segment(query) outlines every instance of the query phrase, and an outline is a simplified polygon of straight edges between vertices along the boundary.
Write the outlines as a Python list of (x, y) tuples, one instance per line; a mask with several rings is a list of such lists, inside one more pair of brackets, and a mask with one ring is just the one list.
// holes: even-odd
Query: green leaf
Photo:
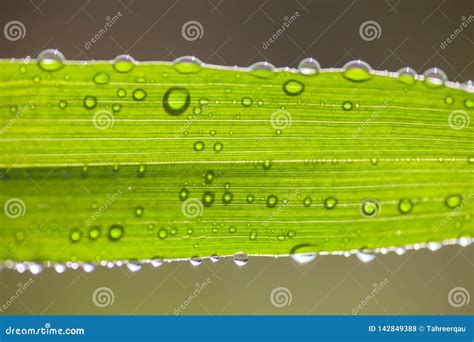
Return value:
[(348, 70), (324, 70), (313, 75), (306, 75), (290, 69), (267, 70), (269, 66), (255, 70), (201, 66), (188, 59), (178, 64), (119, 62), (70, 63), (0, 62), (0, 175), (0, 198), (4, 211), (0, 218), (0, 259), (20, 261), (83, 261), (195, 258), (230, 255), (240, 252), (259, 255), (283, 255), (299, 253), (369, 250), (433, 242), (470, 242), (474, 234), (473, 129), (469, 124), (474, 101), (472, 93), (458, 87), (440, 85), (431, 77), (424, 82), (409, 76), (384, 75), (359, 68)]

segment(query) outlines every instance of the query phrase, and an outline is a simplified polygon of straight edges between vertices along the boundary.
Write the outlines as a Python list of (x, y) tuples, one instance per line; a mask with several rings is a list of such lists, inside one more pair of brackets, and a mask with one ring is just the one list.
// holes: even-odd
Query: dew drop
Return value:
[(469, 99), (466, 99), (464, 102), (464, 106), (469, 109), (473, 109), (474, 107), (474, 101)]
[(460, 238), (459, 236), (458, 243), (459, 245), (464, 247), (469, 246), (472, 242), (472, 238), (468, 237), (465, 237), (461, 236)]
[(409, 199), (404, 198), (406, 199), (400, 199), (398, 206), (400, 213), (405, 214), (406, 214), (410, 213), (414, 206), (413, 202)]
[(296, 234), (297, 233), (293, 230), (289, 230), (287, 233), (287, 235), (289, 238), (293, 238)]
[(165, 229), (160, 229), (158, 233), (158, 237), (161, 239), (163, 239), (167, 238), (168, 234), (168, 231)]
[(271, 168), (272, 164), (273, 163), (269, 160), (265, 160), (262, 165), (264, 170), (269, 170)]
[(356, 252), (356, 257), (362, 262), (367, 263), (373, 261), (375, 258), (375, 254), (366, 249), (362, 249)]
[(245, 97), (241, 99), (241, 104), (245, 107), (250, 107), (252, 105), (253, 101), (250, 97)]
[(202, 259), (200, 258), (194, 257), (189, 260), (192, 266), (196, 266), (194, 267), (201, 265), (202, 261)]
[(170, 87), (165, 93), (163, 97), (163, 105), (164, 109), (168, 114), (176, 116), (182, 114), (186, 111), (190, 104), (191, 99), (189, 91), (183, 87)]
[(198, 141), (194, 143), (194, 150), (197, 151), (203, 151), (205, 147), (204, 143), (202, 141)]
[(89, 229), (88, 235), (91, 240), (96, 240), (100, 235), (100, 227), (96, 226), (94, 226)]
[(112, 107), (113, 112), (117, 112), (116, 113), (120, 111), (122, 107), (122, 105), (120, 104), (113, 104)]
[(164, 262), (160, 259), (155, 257), (156, 258), (151, 259), (150, 262), (151, 266), (155, 268), (156, 268), (160, 267), (163, 263)]
[(60, 274), (65, 272), (66, 270), (66, 266), (63, 264), (56, 264), (53, 266), (56, 272)]
[(131, 71), (135, 67), (136, 63), (136, 62), (131, 56), (127, 55), (123, 54), (125, 55), (120, 55), (115, 58), (114, 61), (113, 66), (114, 70), (120, 73), (127, 73)]
[(204, 183), (211, 184), (215, 177), (215, 172), (212, 170), (208, 170), (205, 175), (204, 177), (205, 181), (206, 182)]
[(439, 242), (428, 242), (427, 247), (429, 250), (434, 251), (439, 250), (442, 246), (443, 245)]
[(338, 201), (337, 198), (330, 196), (325, 199), (324, 204), (325, 208), (330, 210), (335, 208), (337, 204)]
[(29, 266), (29, 271), (34, 275), (36, 275), (42, 272), (43, 270), (43, 266), (41, 264), (35, 263), (30, 263)]
[(108, 74), (103, 72), (101, 73), (97, 73), (93, 78), (94, 83), (95, 83), (98, 85), (104, 85), (109, 83), (110, 82), (110, 78)]
[(319, 73), (321, 68), (320, 65), (317, 60), (316, 60), (312, 58), (305, 58), (299, 63), (298, 68), (299, 72), (304, 75), (310, 76), (311, 75), (315, 75)]
[(260, 78), (264, 78), (266, 79), (274, 77), (276, 73), (275, 72), (275, 67), (271, 64), (267, 62), (258, 62), (254, 64), (252, 64), (249, 68), (249, 69), (252, 75), (257, 77)]
[(236, 265), (241, 267), (242, 266), (246, 265), (248, 262), (248, 256), (246, 253), (242, 252), (238, 252), (233, 256), (233, 260)]
[(59, 100), (58, 107), (61, 109), (65, 109), (67, 106), (67, 102), (63, 100), (61, 100), (60, 102)]
[(222, 198), (222, 202), (225, 204), (229, 204), (231, 203), (233, 198), (233, 194), (231, 192), (227, 191), (223, 194)]
[(213, 146), (213, 150), (216, 152), (221, 152), (223, 149), (223, 144), (219, 142), (216, 142)]
[(449, 96), (448, 96), (446, 97), (445, 97), (444, 101), (445, 103), (450, 105), (454, 103), (454, 101), (453, 97)]
[(410, 85), (414, 84), (416, 80), (416, 71), (413, 69), (409, 67), (406, 67), (399, 70), (398, 71), (398, 80), (405, 84)]
[(211, 255), (210, 258), (211, 262), (215, 263), (219, 261), (220, 259), (220, 257), (216, 255)]
[(97, 99), (93, 96), (88, 95), (88, 96), (85, 97), (83, 101), (84, 107), (88, 109), (92, 109), (96, 107), (97, 103)]
[(347, 63), (343, 66), (344, 71), (343, 74), (344, 77), (352, 81), (359, 82), (365, 81), (370, 79), (371, 77), (370, 73), (372, 69), (369, 64), (363, 61), (359, 60), (355, 60)]
[(456, 195), (451, 195), (447, 197), (446, 196), (445, 203), (449, 208), (453, 209), (457, 207), (461, 204), (462, 200), (462, 196), (458, 194), (454, 194)]
[(256, 230), (252, 230), (249, 235), (249, 239), (252, 241), (256, 240), (258, 233)]
[(447, 80), (447, 76), (445, 72), (440, 69), (435, 67), (435, 68), (428, 69), (423, 75), (424, 83), (429, 87), (430, 87), (434, 88), (443, 86)]
[(173, 61), (174, 68), (180, 73), (186, 74), (195, 73), (199, 72), (202, 68), (203, 62), (199, 59), (193, 56), (184, 56), (178, 58)]
[(360, 205), (360, 212), (362, 216), (367, 218), (371, 218), (375, 217), (379, 215), (381, 210), (380, 202), (379, 201), (375, 199), (370, 198), (362, 201)]
[(125, 97), (127, 93), (125, 89), (121, 88), (120, 87), (117, 91), (117, 95), (119, 98), (123, 98)]
[(315, 260), (317, 256), (317, 254), (315, 253), (294, 253), (296, 254), (291, 254), (290, 257), (296, 262), (300, 264), (306, 264), (311, 262)]
[(205, 191), (202, 198), (202, 202), (204, 206), (209, 207), (213, 204), (215, 197), (215, 196), (214, 192), (209, 191)]
[(310, 207), (312, 203), (312, 198), (310, 196), (306, 196), (303, 201), (304, 206), (306, 207)]
[(304, 91), (304, 84), (296, 80), (287, 80), (283, 85), (283, 89), (286, 94), (290, 96), (296, 96), (300, 94)]
[(72, 231), (71, 229), (70, 238), (71, 242), (77, 242), (81, 239), (82, 235), (82, 234), (81, 230), (77, 229), (73, 229)]
[(251, 203), (253, 202), (255, 198), (254, 195), (250, 194), (248, 194), (246, 199), (247, 203)]
[(145, 90), (139, 88), (135, 90), (134, 91), (132, 95), (134, 99), (138, 101), (142, 101), (146, 98), (147, 94)]
[(140, 165), (139, 165), (137, 169), (137, 177), (139, 178), (143, 178), (145, 176), (146, 170), (146, 165), (142, 165), (144, 164)]
[(124, 233), (124, 228), (120, 225), (112, 225), (109, 229), (109, 239), (113, 241), (117, 241), (121, 239)]
[(229, 232), (233, 234), (234, 232), (235, 234), (237, 230), (236, 227), (232, 226), (230, 227), (229, 228)]
[(343, 110), (348, 111), (350, 111), (353, 107), (353, 106), (352, 102), (349, 101), (345, 101), (342, 105)]
[(269, 195), (266, 201), (267, 207), (272, 208), (276, 206), (278, 202), (278, 200), (277, 196), (273, 195)]
[(140, 206), (137, 206), (134, 211), (135, 213), (135, 217), (139, 218), (143, 216), (144, 210), (144, 208)]
[(94, 271), (95, 267), (93, 264), (92, 264), (87, 263), (82, 265), (83, 270), (87, 273), (89, 273), (93, 271)]
[(129, 262), (126, 263), (126, 266), (130, 272), (137, 272), (142, 269), (142, 265), (141, 263), (129, 261)]
[(38, 66), (43, 70), (49, 72), (53, 72), (59, 70), (64, 67), (64, 63), (65, 59), (64, 55), (58, 50), (54, 49), (48, 49), (41, 52), (37, 57), (38, 61)]

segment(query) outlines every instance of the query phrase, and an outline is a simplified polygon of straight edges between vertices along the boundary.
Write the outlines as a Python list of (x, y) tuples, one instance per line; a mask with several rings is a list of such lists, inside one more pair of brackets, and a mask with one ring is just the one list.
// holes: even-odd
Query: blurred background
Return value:
[[(260, 61), (268, 61), (277, 66), (296, 66), (304, 57), (315, 57), (324, 68), (341, 67), (350, 60), (361, 59), (377, 69), (395, 71), (408, 65), (420, 73), (435, 66), (445, 70), (450, 80), (462, 82), (474, 78), (474, 23), (472, 0), (377, 0), (372, 1), (282, 0), (173, 0), (169, 1), (125, 0), (118, 1), (3, 0), (0, 18), (3, 33), (0, 37), (0, 59), (33, 57), (46, 48), (57, 48), (70, 60), (109, 60), (120, 54), (129, 54), (138, 60), (171, 60), (184, 55), (193, 55), (208, 63), (245, 66)], [(400, 256), (393, 253), (378, 256), (371, 263), (361, 263), (356, 257), (320, 256), (311, 264), (301, 265), (288, 258), (251, 258), (246, 267), (238, 267), (231, 259), (224, 259), (215, 264), (206, 259), (198, 268), (187, 262), (175, 262), (156, 269), (147, 264), (140, 272), (132, 273), (126, 268), (98, 269), (91, 273), (69, 270), (60, 275), (50, 268), (36, 276), (4, 270), (0, 272), (0, 314), (261, 314), (435, 314), (473, 314), (469, 298), (474, 289), (474, 247), (446, 246), (435, 252), (425, 249), (409, 252)], [(468, 302), (459, 307), (447, 298), (459, 288)], [(25, 289), (20, 296), (15, 296), (19, 288)]]

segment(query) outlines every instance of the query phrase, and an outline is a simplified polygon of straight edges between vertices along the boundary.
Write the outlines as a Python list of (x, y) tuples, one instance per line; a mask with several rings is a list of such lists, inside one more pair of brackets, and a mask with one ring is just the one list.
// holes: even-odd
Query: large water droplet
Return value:
[(296, 80), (287, 80), (283, 85), (283, 89), (286, 94), (290, 96), (296, 96), (300, 94), (304, 91), (304, 84)]
[(359, 60), (355, 60), (347, 63), (343, 66), (344, 71), (343, 73), (344, 77), (348, 79), (356, 82), (360, 82), (368, 80), (371, 78), (371, 73), (372, 69), (369, 64), (363, 61)]
[(440, 87), (444, 85), (448, 78), (447, 77), (446, 73), (440, 69), (435, 67), (435, 68), (428, 69), (423, 75), (424, 82), (427, 86), (437, 88), (435, 87)]
[(185, 56), (175, 59), (173, 62), (174, 67), (178, 72), (186, 74), (199, 72), (202, 68), (203, 62), (199, 59), (193, 56)]
[(246, 253), (242, 252), (239, 252), (235, 254), (233, 258), (234, 263), (239, 266), (243, 266), (247, 264), (248, 262), (248, 256)]
[(114, 61), (113, 66), (114, 70), (120, 73), (127, 73), (131, 71), (135, 66), (136, 62), (131, 56), (127, 55), (123, 54), (125, 55), (120, 55), (115, 58)]
[(189, 106), (191, 99), (189, 91), (183, 87), (170, 87), (165, 93), (163, 97), (163, 105), (164, 109), (168, 114), (173, 115), (180, 115), (186, 111)]
[(64, 63), (65, 59), (64, 55), (57, 49), (48, 49), (43, 51), (39, 54), (37, 59), (38, 61), (38, 65), (42, 70), (50, 72), (56, 71), (64, 67)]
[(251, 74), (259, 78), (271, 78), (275, 76), (275, 67), (271, 64), (267, 62), (258, 62), (254, 64), (253, 64), (249, 67)]
[(360, 212), (362, 216), (368, 218), (372, 218), (377, 216), (380, 214), (381, 208), (380, 202), (376, 199), (369, 198), (362, 201), (360, 205)]
[(304, 75), (314, 75), (318, 74), (321, 68), (320, 65), (317, 60), (316, 60), (312, 58), (305, 58), (299, 63), (298, 68), (299, 72)]

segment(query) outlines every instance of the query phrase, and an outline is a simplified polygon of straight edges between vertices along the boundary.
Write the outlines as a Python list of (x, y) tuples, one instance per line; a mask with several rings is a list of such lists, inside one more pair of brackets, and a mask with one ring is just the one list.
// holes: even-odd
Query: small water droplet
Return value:
[(293, 238), (296, 234), (297, 233), (293, 230), (289, 230), (287, 233), (287, 235), (289, 238)]
[(137, 177), (139, 178), (143, 178), (145, 176), (146, 170), (146, 165), (145, 165), (142, 164), (137, 167)]
[(350, 81), (360, 82), (368, 80), (371, 78), (371, 73), (372, 69), (369, 64), (363, 61), (359, 60), (355, 60), (349, 62), (344, 65), (343, 70), (344, 68), (343, 76), (347, 79), (352, 80)]
[(445, 203), (449, 208), (453, 209), (457, 207), (461, 204), (462, 200), (462, 196), (458, 194), (454, 194), (456, 195), (451, 195), (447, 197), (446, 196)]
[(71, 242), (77, 242), (81, 239), (82, 235), (82, 234), (81, 230), (77, 229), (73, 229), (72, 231), (71, 229), (70, 238)]
[(232, 233), (236, 233), (237, 230), (236, 227), (232, 226), (230, 227), (229, 228), (229, 232)]
[(220, 257), (216, 255), (212, 255), (211, 257), (210, 255), (210, 260), (214, 263), (218, 262), (220, 259)]
[(368, 249), (362, 249), (356, 252), (356, 257), (362, 262), (367, 263), (373, 261), (375, 258), (375, 254), (370, 252)]
[(352, 102), (350, 101), (346, 101), (344, 102), (343, 102), (342, 106), (343, 110), (347, 111), (352, 110), (353, 106)]
[(214, 192), (210, 191), (205, 191), (202, 198), (202, 202), (204, 206), (209, 207), (213, 204), (215, 197), (215, 196)]
[(66, 266), (63, 264), (56, 264), (53, 266), (56, 272), (60, 274), (65, 272), (66, 270)]
[(233, 256), (233, 260), (236, 265), (241, 267), (242, 266), (246, 265), (248, 262), (248, 256), (246, 253), (242, 252), (238, 252)]
[(397, 249), (396, 247), (395, 253), (398, 255), (402, 255), (406, 253), (406, 249), (402, 247), (398, 247)]
[(439, 250), (442, 246), (443, 245), (439, 242), (428, 242), (427, 247), (429, 250), (434, 251)]
[(315, 260), (317, 256), (317, 254), (315, 253), (294, 253), (296, 254), (291, 254), (290, 257), (296, 262), (300, 264), (306, 264), (311, 262)]
[(142, 265), (141, 263), (129, 261), (129, 262), (126, 263), (126, 266), (130, 272), (137, 272), (142, 269)]
[(472, 238), (470, 237), (465, 237), (461, 236), (460, 238), (459, 236), (458, 243), (459, 245), (464, 247), (469, 246), (472, 242)]
[(163, 105), (164, 109), (168, 114), (176, 116), (182, 114), (186, 111), (189, 106), (191, 101), (191, 97), (189, 92), (186, 88), (182, 87), (170, 87), (165, 93), (163, 97)]
[(205, 181), (205, 183), (210, 184), (211, 184), (214, 179), (215, 175), (215, 172), (212, 170), (208, 170), (205, 175), (204, 177)]
[(410, 199), (404, 198), (399, 201), (398, 207), (399, 211), (403, 214), (408, 214), (412, 210), (414, 205), (412, 201)]
[(335, 208), (338, 202), (337, 198), (330, 196), (325, 199), (324, 204), (325, 208), (330, 210)]
[(253, 202), (255, 198), (254, 195), (250, 194), (248, 194), (246, 199), (248, 203), (252, 203)]
[(225, 204), (229, 204), (231, 203), (233, 198), (233, 194), (230, 192), (226, 191), (223, 195), (222, 198), (222, 202)]
[(446, 73), (440, 69), (435, 67), (435, 68), (428, 69), (423, 75), (424, 82), (426, 86), (433, 87), (440, 87), (444, 85), (448, 78), (447, 77)]
[(61, 109), (65, 109), (67, 106), (67, 102), (63, 100), (61, 100), (60, 102), (59, 100), (58, 107)]
[(41, 264), (35, 263), (30, 263), (28, 264), (29, 268), (29, 271), (34, 275), (40, 274), (43, 270), (43, 266)]
[(109, 233), (108, 235), (110, 240), (115, 241), (117, 241), (121, 239), (124, 234), (124, 228), (120, 225), (112, 225), (109, 229)]
[(64, 55), (57, 49), (48, 49), (43, 51), (39, 54), (37, 58), (38, 62), (38, 66), (44, 71), (53, 72), (58, 70), (64, 67), (64, 63), (65, 59)]
[(304, 91), (304, 84), (296, 80), (287, 80), (283, 85), (283, 89), (286, 94), (290, 96), (296, 96), (300, 94)]
[(160, 229), (158, 233), (158, 237), (161, 239), (163, 239), (167, 238), (168, 234), (168, 230), (166, 229)]
[(193, 56), (185, 56), (175, 59), (173, 62), (174, 67), (178, 72), (186, 74), (199, 72), (202, 69), (203, 63), (201, 60)]
[(182, 188), (179, 193), (179, 199), (182, 201), (186, 200), (188, 198), (189, 192), (186, 188)]
[(161, 266), (163, 263), (164, 262), (160, 259), (155, 257), (156, 258), (151, 259), (150, 262), (151, 266), (156, 268)]
[(269, 195), (266, 201), (267, 207), (272, 208), (276, 206), (278, 202), (278, 197), (274, 195)]
[(262, 165), (264, 170), (269, 170), (271, 168), (272, 164), (271, 160), (265, 160)]
[(139, 101), (143, 101), (146, 98), (147, 94), (145, 90), (139, 88), (135, 90), (134, 90), (132, 95), (134, 99), (135, 100)]
[(405, 84), (410, 85), (414, 84), (416, 80), (416, 71), (413, 69), (409, 67), (406, 67), (399, 70), (398, 71), (398, 80)]
[(219, 142), (216, 142), (213, 146), (213, 150), (216, 152), (221, 152), (223, 149), (223, 144)]
[(136, 63), (136, 62), (131, 56), (123, 54), (116, 57), (114, 60), (113, 66), (114, 70), (120, 73), (127, 73), (131, 71), (135, 67)]
[(94, 271), (95, 267), (93, 264), (86, 263), (82, 265), (83, 270), (87, 273), (89, 273), (93, 271)]
[(117, 95), (119, 98), (123, 98), (125, 97), (127, 93), (125, 89), (121, 88), (120, 87), (117, 91)]
[(310, 196), (306, 196), (303, 201), (304, 206), (307, 207), (311, 206), (312, 202), (312, 198)]
[(96, 240), (100, 235), (100, 227), (98, 226), (94, 226), (90, 228), (88, 234), (90, 239), (92, 240)]
[(454, 98), (450, 96), (446, 96), (444, 100), (445, 103), (450, 105), (454, 103)]
[(370, 198), (362, 201), (360, 205), (360, 212), (362, 216), (368, 218), (372, 218), (377, 216), (380, 214), (381, 208), (380, 202), (376, 199)]
[(252, 64), (249, 68), (249, 69), (252, 75), (257, 77), (260, 78), (265, 78), (265, 79), (274, 77), (276, 73), (274, 72), (275, 68), (273, 65), (267, 62), (258, 62), (254, 64)]
[(134, 213), (135, 211), (135, 217), (139, 218), (143, 216), (144, 210), (144, 208), (140, 206), (138, 206), (137, 208), (136, 206)]
[(110, 82), (110, 78), (108, 74), (103, 72), (99, 73), (97, 73), (93, 78), (94, 83), (95, 83), (98, 85), (104, 85), (109, 83)]
[(198, 141), (194, 143), (194, 150), (197, 151), (203, 151), (205, 147), (204, 143), (202, 141)]
[(320, 65), (317, 60), (316, 60), (312, 58), (305, 58), (299, 63), (298, 68), (298, 69), (301, 74), (309, 76), (318, 74), (321, 68)]
[(252, 230), (249, 235), (249, 239), (252, 241), (256, 240), (258, 233), (256, 230)]
[(194, 257), (189, 260), (192, 266), (198, 266), (202, 263), (202, 259), (200, 258)]
[(250, 107), (252, 105), (253, 101), (250, 97), (244, 97), (243, 99), (242, 97), (241, 104), (245, 107)]
[(83, 101), (84, 107), (88, 109), (92, 109), (96, 107), (97, 103), (97, 99), (93, 96), (89, 96), (89, 95), (85, 97)]
[(117, 113), (118, 112), (121, 110), (122, 106), (121, 104), (113, 104), (112, 107), (113, 112)]
[(464, 102), (464, 106), (468, 109), (473, 109), (474, 107), (474, 101), (469, 99), (466, 99)]

